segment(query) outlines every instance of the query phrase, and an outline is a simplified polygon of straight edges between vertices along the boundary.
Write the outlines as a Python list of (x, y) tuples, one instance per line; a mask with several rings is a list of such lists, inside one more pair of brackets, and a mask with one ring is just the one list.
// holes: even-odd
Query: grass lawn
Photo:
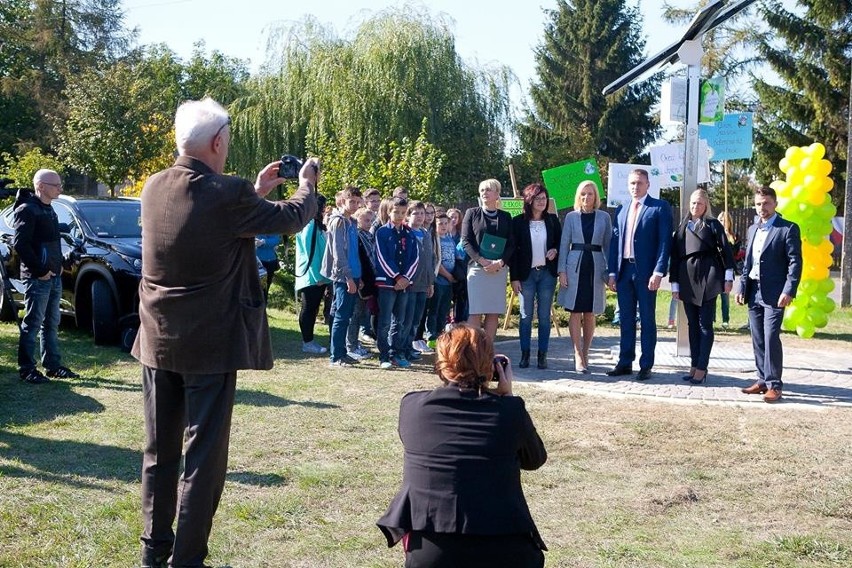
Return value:
[[(547, 567), (847, 567), (852, 565), (852, 415), (844, 409), (806, 410), (756, 405), (749, 407), (662, 404), (649, 400), (600, 398), (540, 390), (533, 385), (517, 384), (515, 393), (523, 396), (549, 452), (549, 460), (539, 471), (524, 473), (524, 488), (534, 517), (549, 548)], [(375, 362), (353, 371), (330, 371), (324, 358), (303, 358), (294, 315), (272, 310), (273, 340), (277, 358), (274, 371), (240, 373), (233, 425), (229, 474), (211, 537), (209, 562), (218, 567), (400, 567), (401, 550), (387, 548), (375, 524), (401, 481), (402, 450), (396, 432), (398, 401), (406, 391), (433, 387), (437, 382), (426, 363), (408, 372), (379, 371)], [(138, 564), (139, 476), (143, 439), (140, 370), (135, 360), (115, 349), (95, 348), (86, 335), (64, 329), (61, 340), (68, 364), (86, 378), (37, 386), (19, 383), (15, 369), (17, 333), (15, 325), (0, 326), (0, 567), (126, 567)], [(852, 315), (845, 309), (820, 340), (848, 350)], [(745, 322), (744, 313), (732, 316), (732, 326)], [(667, 297), (661, 294), (660, 309), (668, 309)]]

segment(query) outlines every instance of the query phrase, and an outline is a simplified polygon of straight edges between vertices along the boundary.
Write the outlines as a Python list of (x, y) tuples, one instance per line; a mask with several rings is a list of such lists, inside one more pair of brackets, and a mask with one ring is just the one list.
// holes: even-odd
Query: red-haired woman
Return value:
[(546, 462), (546, 451), (521, 398), (512, 396), (512, 370), (507, 358), (501, 355), (495, 358), (493, 343), (484, 331), (460, 324), (438, 338), (436, 372), (444, 385), (433, 390), (408, 393), (401, 401), (398, 430), (405, 450), (402, 486), (378, 524), (391, 547), (402, 539), (406, 557), (406, 568), (452, 566), (506, 568), (543, 567), (546, 548), (533, 521), (521, 488), (520, 469), (535, 470)]

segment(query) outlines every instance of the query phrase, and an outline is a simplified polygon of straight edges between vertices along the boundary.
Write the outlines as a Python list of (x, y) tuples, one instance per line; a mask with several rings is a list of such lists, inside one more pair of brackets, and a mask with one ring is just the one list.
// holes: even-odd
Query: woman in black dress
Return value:
[(605, 308), (605, 284), (608, 278), (607, 257), (612, 230), (610, 216), (599, 208), (601, 203), (596, 184), (588, 180), (581, 183), (576, 192), (574, 210), (566, 215), (563, 226), (558, 262), (560, 289), (557, 299), (558, 304), (570, 311), (569, 330), (575, 353), (575, 370), (587, 374), (589, 352), (596, 325), (596, 314), (602, 314)]

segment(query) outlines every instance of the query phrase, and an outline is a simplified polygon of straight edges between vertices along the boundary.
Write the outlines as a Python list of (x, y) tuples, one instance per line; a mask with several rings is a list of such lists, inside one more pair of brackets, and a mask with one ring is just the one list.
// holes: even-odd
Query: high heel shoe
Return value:
[(696, 368), (691, 368), (688, 375), (683, 376), (682, 375), (681, 380), (687, 382), (691, 382), (693, 379), (696, 372)]
[[(704, 384), (707, 380), (708, 376), (705, 370), (704, 373), (701, 377), (694, 376), (689, 379), (690, 384), (695, 385), (699, 385)], [(701, 371), (697, 371), (696, 374)]]

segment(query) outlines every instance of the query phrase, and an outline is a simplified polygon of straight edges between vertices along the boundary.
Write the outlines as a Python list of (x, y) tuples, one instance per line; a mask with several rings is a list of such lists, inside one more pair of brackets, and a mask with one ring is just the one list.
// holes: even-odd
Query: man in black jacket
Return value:
[[(41, 169), (33, 177), (34, 191), (21, 190), (16, 199), (13, 224), (15, 231), (13, 246), (20, 259), (20, 270), (25, 289), (25, 315), (20, 327), (18, 361), (20, 377), (25, 382), (36, 384), (48, 382), (49, 378), (79, 378), (77, 374), (62, 365), (59, 351), (58, 332), (60, 313), (62, 257), (58, 219), (50, 203), (62, 193), (62, 184), (59, 174), (53, 170)], [(37, 369), (35, 355), (35, 343), (38, 336), (41, 340), (42, 363), (46, 371), (46, 376)]]

